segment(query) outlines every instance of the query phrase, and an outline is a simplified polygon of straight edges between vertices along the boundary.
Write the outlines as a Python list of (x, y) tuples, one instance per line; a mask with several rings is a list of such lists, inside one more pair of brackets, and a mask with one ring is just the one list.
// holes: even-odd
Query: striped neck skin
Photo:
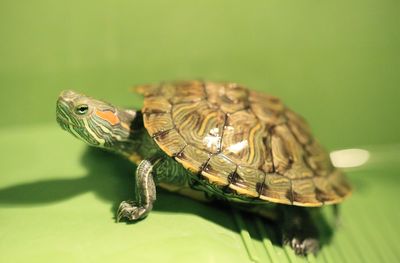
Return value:
[(133, 131), (131, 126), (137, 114), (135, 110), (123, 110), (103, 101), (97, 100), (79, 93), (68, 90), (62, 92), (58, 99), (56, 109), (57, 121), (61, 128), (69, 132), (77, 138), (92, 146), (103, 148), (116, 152), (128, 157), (134, 152), (137, 143), (131, 135)]

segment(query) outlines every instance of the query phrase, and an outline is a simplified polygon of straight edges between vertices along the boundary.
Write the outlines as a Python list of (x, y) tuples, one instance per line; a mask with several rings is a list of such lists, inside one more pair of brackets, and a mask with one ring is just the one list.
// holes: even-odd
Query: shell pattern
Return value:
[(327, 154), (313, 137), (304, 119), (283, 105), (281, 101), (276, 97), (253, 91), (235, 83), (222, 83), (195, 81), (178, 82), (139, 86), (136, 90), (145, 96), (142, 112), (146, 129), (162, 150), (192, 172), (200, 174), (211, 183), (230, 188), (239, 194), (261, 199), (270, 202), (303, 206), (318, 206), (340, 202), (352, 191), (343, 174), (333, 167)]

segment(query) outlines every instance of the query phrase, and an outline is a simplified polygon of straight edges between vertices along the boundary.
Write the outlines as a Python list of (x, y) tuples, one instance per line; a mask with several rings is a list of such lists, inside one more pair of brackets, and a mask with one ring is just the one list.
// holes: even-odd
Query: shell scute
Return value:
[(217, 154), (219, 155), (213, 155), (209, 160), (207, 164), (203, 169), (201, 173), (204, 177), (208, 178), (210, 181), (223, 186), (228, 185), (229, 183), (228, 177), (235, 172), (236, 168), (236, 164), (234, 163), (228, 158), (222, 154)]
[(264, 182), (265, 178), (265, 174), (261, 170), (248, 167), (238, 166), (236, 171), (230, 182), (230, 188), (234, 189), (237, 193), (246, 195), (254, 197), (258, 197), (260, 194), (258, 191), (258, 186)]
[(174, 129), (172, 129), (164, 132), (158, 133), (154, 138), (156, 142), (164, 152), (171, 156), (174, 156), (181, 152), (187, 144), (180, 134)]
[(172, 119), (170, 114), (166, 113), (153, 113), (149, 114), (144, 112), (143, 116), (144, 122), (148, 123), (148, 128), (147, 130), (150, 136), (153, 136), (157, 134), (157, 133), (161, 133), (165, 131), (170, 130), (174, 127)]
[(145, 96), (144, 106), (142, 110), (145, 128), (163, 151), (192, 172), (201, 174), (208, 182), (224, 188), (228, 187), (238, 194), (271, 202), (301, 206), (316, 206), (341, 202), (351, 191), (351, 187), (342, 173), (333, 167), (328, 154), (313, 137), (305, 120), (299, 115), (289, 109), (276, 97), (250, 90), (236, 83), (225, 83), (194, 81), (183, 81), (154, 85), (142, 85), (137, 91)]
[(183, 103), (174, 105), (172, 112), (172, 117), (176, 127), (180, 132), (185, 140), (198, 148), (211, 153), (217, 153), (221, 147), (221, 138), (225, 121), (225, 114), (218, 110), (214, 110), (210, 109), (205, 101), (200, 101), (193, 103)]
[(292, 204), (291, 189), (291, 183), (290, 179), (280, 175), (274, 174), (266, 174), (265, 180), (260, 189), (260, 198), (267, 201), (285, 204)]
[(207, 94), (207, 99), (210, 104), (215, 106), (219, 108), (224, 112), (230, 114), (242, 110), (249, 108), (248, 94), (248, 90), (245, 88), (234, 83), (207, 83), (205, 90)]
[(163, 92), (166, 96), (171, 102), (173, 104), (188, 102), (196, 102), (205, 99), (206, 95), (204, 88), (203, 83), (199, 81), (179, 81), (181, 82), (169, 83), (165, 83), (163, 86)]
[(323, 203), (319, 200), (316, 194), (314, 182), (313, 182), (312, 178), (305, 178), (307, 179), (302, 179), (292, 180), (293, 200), (293, 204), (296, 205), (301, 205), (301, 204), (309, 206), (321, 206)]
[(188, 145), (174, 158), (186, 168), (196, 173), (199, 172), (206, 163), (210, 157), (210, 154), (204, 151), (203, 151), (196, 147), (191, 145)]
[(282, 114), (284, 110), (284, 106), (281, 101), (277, 98), (273, 96), (266, 95), (258, 92), (251, 92), (249, 97), (250, 105), (251, 109), (257, 117), (269, 127), (282, 124), (286, 122), (286, 117)]
[(313, 171), (305, 164), (304, 159), (304, 151), (300, 144), (296, 140), (286, 125), (280, 125), (275, 127), (272, 133), (271, 145), (273, 154), (273, 161), (276, 172), (280, 174), (284, 175), (291, 179), (295, 179), (313, 176)]
[(265, 125), (259, 122), (251, 111), (243, 110), (234, 113), (228, 116), (227, 119), (222, 140), (222, 150), (224, 154), (240, 165), (248, 166), (257, 168), (264, 163), (265, 157), (267, 155), (265, 146), (263, 142), (263, 138), (266, 134)]
[(169, 113), (171, 110), (172, 106), (170, 102), (166, 99), (164, 97), (156, 96), (154, 97), (150, 97), (144, 101), (144, 104), (142, 110), (143, 113)]
[(329, 203), (336, 200), (341, 199), (341, 198), (334, 190), (332, 186), (326, 178), (322, 177), (314, 177), (313, 179), (317, 196), (319, 200), (323, 200), (324, 203)]
[(249, 101), (253, 104), (258, 104), (265, 107), (267, 110), (276, 114), (282, 113), (286, 109), (284, 105), (281, 100), (277, 97), (254, 91), (249, 92)]
[(334, 190), (337, 194), (339, 196), (342, 198), (346, 196), (351, 192), (351, 188), (348, 182), (341, 171), (337, 170), (335, 170), (328, 176), (328, 180)]
[(306, 160), (308, 164), (312, 169), (316, 171), (317, 174), (322, 176), (326, 176), (331, 173), (334, 169), (334, 168), (331, 162), (330, 163), (330, 158), (326, 151), (324, 150), (316, 140), (315, 140), (310, 144), (306, 146), (305, 145), (305, 149), (308, 153)]
[(285, 115), (288, 119), (287, 124), (293, 134), (300, 143), (306, 145), (310, 143), (311, 143), (312, 139), (311, 132), (305, 120), (300, 116), (292, 111), (288, 109), (285, 113)]

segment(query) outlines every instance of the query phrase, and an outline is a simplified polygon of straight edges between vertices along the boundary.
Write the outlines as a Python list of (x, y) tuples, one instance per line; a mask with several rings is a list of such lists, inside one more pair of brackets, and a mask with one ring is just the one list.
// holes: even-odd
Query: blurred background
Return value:
[[(47, 262), (56, 257), (59, 262), (115, 261), (120, 262), (135, 260), (177, 262), (190, 260), (194, 262), (301, 261), (342, 262), (400, 262), (398, 241), (400, 215), (396, 205), (400, 159), (400, 87), (400, 2), (391, 0), (337, 1), (255, 1), (248, 2), (233, 0), (171, 1), (74, 1), (0, 1), (0, 109), (3, 113), (0, 119), (0, 170), (0, 262)], [(88, 151), (84, 145), (60, 130), (55, 122), (55, 102), (62, 89), (74, 89), (119, 105), (140, 108), (142, 99), (128, 90), (132, 85), (169, 80), (195, 78), (239, 82), (252, 88), (281, 97), (284, 102), (308, 120), (316, 137), (331, 151), (352, 148), (365, 149), (370, 158), (364, 166), (346, 170), (356, 190), (352, 197), (343, 206), (343, 225), (334, 236), (331, 243), (317, 257), (297, 258), (289, 251), (273, 245), (268, 237), (251, 240), (252, 229), (241, 224), (240, 213), (219, 210), (162, 192), (159, 198), (161, 203), (147, 220), (134, 225), (114, 224), (113, 217), (116, 203), (133, 196), (127, 185), (131, 184), (134, 166), (110, 155)], [(179, 207), (171, 209), (172, 202)]]

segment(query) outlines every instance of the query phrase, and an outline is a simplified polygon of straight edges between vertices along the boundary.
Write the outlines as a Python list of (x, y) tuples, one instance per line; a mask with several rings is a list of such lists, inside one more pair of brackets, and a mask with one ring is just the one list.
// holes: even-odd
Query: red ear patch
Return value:
[(102, 111), (96, 110), (96, 112), (95, 112), (97, 116), (106, 121), (112, 125), (115, 125), (119, 123), (120, 121), (120, 120), (113, 112), (109, 111)]

